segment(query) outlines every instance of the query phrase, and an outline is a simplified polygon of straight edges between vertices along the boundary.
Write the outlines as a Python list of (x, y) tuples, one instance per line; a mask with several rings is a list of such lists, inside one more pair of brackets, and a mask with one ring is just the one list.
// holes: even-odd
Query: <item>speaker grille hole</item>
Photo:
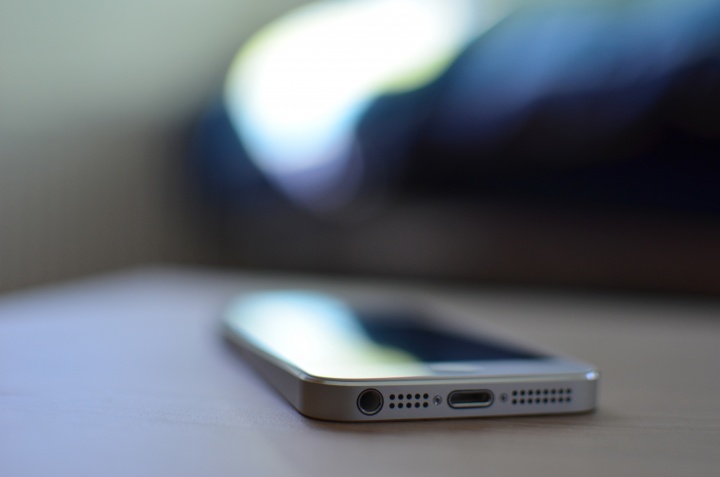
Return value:
[(392, 393), (387, 396), (390, 402), (387, 408), (394, 410), (401, 410), (428, 408), (430, 396), (427, 392), (424, 393), (418, 392), (416, 393)]
[(513, 398), (510, 402), (513, 405), (549, 404), (564, 403), (568, 403), (572, 402), (571, 396), (573, 392), (573, 388), (547, 388), (539, 389), (518, 389), (514, 390), (510, 393)]

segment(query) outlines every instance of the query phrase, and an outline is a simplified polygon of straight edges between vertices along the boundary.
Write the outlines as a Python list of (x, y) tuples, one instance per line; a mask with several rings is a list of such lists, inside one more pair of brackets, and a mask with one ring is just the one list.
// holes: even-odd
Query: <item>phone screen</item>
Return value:
[(354, 311), (354, 317), (367, 336), (375, 345), (400, 350), (405, 354), (412, 355), (416, 360), (429, 363), (437, 362), (516, 360), (538, 359), (544, 356), (506, 344), (490, 338), (475, 336), (470, 338), (443, 330), (437, 325), (428, 323), (427, 318), (407, 312), (393, 312), (392, 316), (385, 313)]
[(396, 308), (380, 310), (376, 308), (354, 308), (342, 301), (328, 295), (306, 292), (267, 292), (240, 299), (231, 307), (228, 322), (235, 332), (262, 349), (312, 374), (320, 376), (355, 377), (372, 368), (377, 373), (382, 366), (388, 374), (407, 373), (431, 363), (536, 360), (546, 356), (506, 344), (492, 338), (474, 335), (470, 337), (442, 329), (442, 316), (432, 321), (421, 312)]

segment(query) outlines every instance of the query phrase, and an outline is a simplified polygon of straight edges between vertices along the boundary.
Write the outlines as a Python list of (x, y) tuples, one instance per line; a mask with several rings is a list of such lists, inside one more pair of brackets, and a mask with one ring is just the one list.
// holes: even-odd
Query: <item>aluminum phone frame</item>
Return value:
[[(551, 357), (544, 361), (543, 372), (532, 373), (519, 363), (518, 371), (499, 375), (430, 375), (421, 377), (370, 379), (333, 379), (311, 376), (295, 366), (255, 346), (225, 322), (224, 335), (293, 407), (305, 416), (322, 420), (348, 422), (462, 418), (477, 417), (580, 413), (592, 411), (596, 407), (599, 373), (592, 365), (560, 357)], [(447, 397), (453, 391), (470, 389), (487, 390), (493, 394), (493, 405), (477, 408), (453, 408), (448, 405)], [(381, 392), (383, 402), (379, 411), (371, 415), (361, 412), (357, 404), (359, 395), (368, 388)]]

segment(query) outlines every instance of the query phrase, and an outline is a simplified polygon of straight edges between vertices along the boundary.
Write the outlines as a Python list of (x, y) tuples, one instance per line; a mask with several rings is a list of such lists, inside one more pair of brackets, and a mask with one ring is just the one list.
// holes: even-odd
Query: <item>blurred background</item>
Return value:
[(190, 134), (202, 110), (221, 90), (226, 70), (241, 43), (264, 23), (302, 2), (286, 0), (270, 0), (266, 2), (198, 0), (131, 2), (73, 0), (60, 4), (44, 0), (0, 0), (0, 291), (139, 264), (166, 262), (206, 262), (215, 252), (188, 211), (194, 201), (187, 193), (182, 169)]
[(146, 2), (0, 0), (0, 292), (134, 265), (168, 263), (251, 269), (479, 281), (491, 283), (718, 294), (720, 285), (720, 5), (708, 0), (646, 0), (523, 2), (404, 0), (291, 1), (157, 0)]

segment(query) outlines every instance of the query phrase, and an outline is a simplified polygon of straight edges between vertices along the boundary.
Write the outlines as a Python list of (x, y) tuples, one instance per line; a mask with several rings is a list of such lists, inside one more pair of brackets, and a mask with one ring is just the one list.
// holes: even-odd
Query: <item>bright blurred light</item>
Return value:
[(405, 91), (420, 87), (436, 78), (478, 31), (479, 20), (489, 24), (490, 16), (478, 14), (476, 1), (468, 0), (340, 0), (314, 4), (301, 8), (271, 24), (250, 40), (237, 56), (228, 75), (225, 97), (231, 119), (251, 159), (264, 172), (290, 197), (309, 208), (321, 211), (340, 207), (353, 196), (362, 179), (362, 160), (354, 142), (354, 131), (358, 121), (372, 99), (383, 93)]

